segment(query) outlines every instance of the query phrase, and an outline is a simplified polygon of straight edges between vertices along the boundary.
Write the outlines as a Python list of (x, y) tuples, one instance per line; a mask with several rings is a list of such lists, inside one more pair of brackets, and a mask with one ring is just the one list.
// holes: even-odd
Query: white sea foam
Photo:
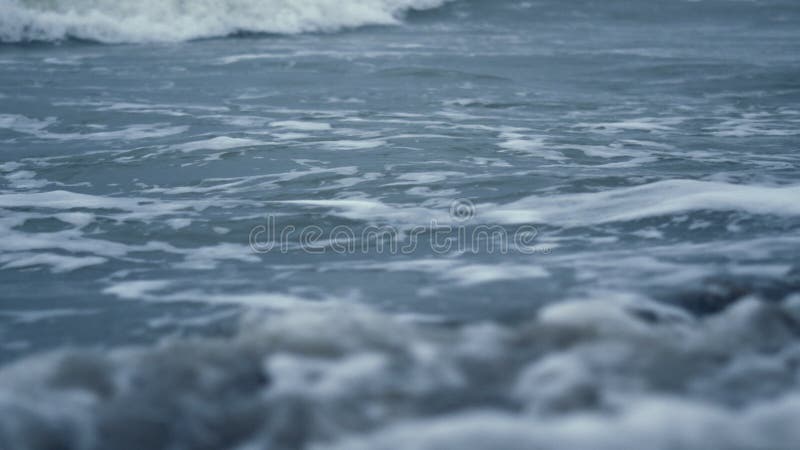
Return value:
[(107, 262), (107, 258), (96, 256), (68, 256), (51, 253), (14, 253), (0, 255), (1, 269), (23, 268), (37, 266), (49, 266), (52, 273), (63, 273)]
[(21, 171), (13, 172), (5, 175), (4, 178), (8, 181), (10, 186), (16, 189), (39, 189), (51, 183), (45, 180), (36, 179), (36, 173), (32, 171), (23, 170)]
[(467, 175), (461, 172), (443, 171), (431, 171), (427, 172), (414, 172), (401, 174), (396, 177), (398, 181), (384, 185), (387, 186), (420, 185), (432, 184), (441, 182), (453, 177), (466, 177)]
[(601, 133), (619, 133), (625, 131), (638, 131), (656, 133), (663, 133), (675, 130), (675, 126), (683, 122), (685, 118), (675, 117), (656, 118), (652, 117), (645, 117), (641, 118), (634, 118), (610, 122), (592, 123), (583, 123), (575, 125), (578, 128), (587, 128), (593, 131)]
[(156, 303), (183, 302), (205, 303), (215, 305), (232, 305), (246, 308), (293, 311), (324, 309), (333, 307), (358, 308), (354, 298), (348, 298), (345, 304), (341, 298), (325, 298), (318, 300), (313, 300), (297, 295), (287, 293), (267, 292), (255, 292), (236, 294), (217, 294), (198, 289), (190, 289), (174, 290), (176, 283), (165, 280), (137, 280), (116, 282), (102, 291), (123, 300), (147, 301)]
[(55, 118), (48, 118), (43, 120), (33, 119), (22, 115), (6, 114), (0, 114), (0, 129), (5, 129), (28, 134), (36, 134), (40, 132), (51, 125), (56, 122)]
[[(588, 193), (536, 195), (505, 204), (477, 204), (475, 221), (486, 223), (514, 224), (519, 223), (542, 223), (565, 226), (580, 226), (663, 216), (692, 211), (743, 211), (753, 214), (772, 215), (788, 217), (800, 216), (800, 185), (776, 187), (678, 179)], [(284, 202), (315, 207), (332, 208), (330, 213), (353, 220), (382, 221), (395, 225), (425, 225), (434, 220), (441, 224), (452, 222), (452, 218), (443, 210), (420, 206), (388, 204), (378, 199), (366, 198), (315, 200), (301, 200)]]
[(723, 448), (741, 450), (760, 448), (790, 448), (789, 443), (800, 439), (800, 435), (791, 424), (789, 417), (800, 412), (800, 396), (794, 396), (738, 412), (699, 402), (687, 401), (669, 397), (634, 399), (617, 415), (590, 414), (569, 416), (564, 418), (543, 420), (531, 415), (515, 415), (500, 411), (478, 411), (446, 417), (431, 421), (406, 422), (366, 437), (348, 439), (335, 446), (318, 446), (315, 450), (393, 450), (398, 442), (402, 442), (404, 448), (419, 450), (436, 450), (453, 448), (511, 450), (530, 448), (545, 450), (614, 450), (622, 448), (689, 449)]
[(153, 217), (171, 213), (192, 207), (191, 203), (175, 202), (154, 202), (150, 199), (144, 198), (127, 198), (92, 195), (60, 190), (46, 192), (30, 193), (18, 193), (0, 194), (0, 208), (23, 208), (27, 207), (46, 208), (61, 210), (67, 210), (79, 208), (94, 209), (125, 210), (133, 214), (127, 218), (144, 217)]
[(349, 177), (357, 173), (357, 168), (353, 166), (348, 166), (329, 168), (307, 166), (307, 170), (293, 170), (286, 172), (270, 174), (229, 178), (209, 178), (204, 181), (205, 186), (182, 186), (166, 188), (157, 187), (149, 188), (144, 192), (151, 194), (181, 195), (190, 193), (199, 194), (218, 193), (235, 197), (242, 192), (277, 188), (283, 183), (309, 176), (320, 174), (330, 174), (348, 177), (340, 179), (333, 183), (320, 189), (331, 189), (338, 185), (343, 186), (350, 186), (373, 178), (372, 174), (361, 177)]
[(62, 309), (29, 310), (5, 311), (0, 314), (1, 315), (11, 317), (18, 323), (22, 323), (29, 324), (63, 317), (74, 316), (93, 315), (98, 313), (98, 310), (90, 309), (79, 309), (66, 308)]
[(471, 286), (500, 281), (508, 281), (532, 278), (545, 278), (549, 276), (548, 272), (539, 266), (531, 265), (499, 264), (492, 265), (486, 264), (467, 264), (450, 270), (443, 275), (447, 278), (456, 281), (463, 286)]
[(284, 133), (272, 133), (272, 137), (278, 140), (285, 141), (296, 141), (301, 139), (305, 139), (310, 137), (310, 135), (304, 133), (290, 132)]
[(252, 139), (242, 138), (236, 138), (223, 136), (190, 142), (173, 146), (173, 149), (183, 152), (191, 152), (199, 150), (227, 150), (245, 147), (251, 147), (265, 144), (264, 142)]
[(742, 118), (725, 120), (709, 130), (716, 136), (723, 137), (776, 136), (794, 136), (800, 134), (800, 130), (798, 130), (798, 121), (796, 120), (756, 117), (746, 117)]
[[(545, 278), (550, 276), (549, 272), (540, 266), (533, 264), (516, 264), (512, 263), (486, 264), (470, 264), (457, 259), (416, 259), (396, 261), (381, 263), (374, 262), (360, 263), (353, 263), (348, 266), (350, 269), (367, 270), (371, 271), (380, 270), (391, 272), (417, 272), (421, 274), (433, 275), (445, 281), (451, 282), (460, 287), (469, 287), (492, 282)], [(341, 270), (341, 266), (335, 265), (329, 265), (324, 268), (331, 271)]]
[(800, 216), (800, 186), (773, 187), (731, 184), (727, 183), (691, 180), (667, 180), (638, 186), (613, 189), (599, 192), (528, 197), (518, 201), (498, 206), (486, 206), (483, 218), (504, 223), (517, 223), (532, 222), (565, 225), (583, 225), (632, 220), (698, 210), (731, 211), (744, 211), (756, 214), (771, 214), (781, 216)]
[[(252, 263), (258, 261), (247, 246), (223, 243), (208, 246), (183, 248), (157, 241), (134, 245), (101, 239), (82, 229), (99, 218), (108, 219), (119, 222), (130, 220), (148, 222), (162, 218), (167, 226), (178, 228), (191, 223), (191, 218), (209, 206), (218, 206), (227, 202), (220, 200), (198, 201), (157, 201), (142, 197), (115, 197), (84, 194), (66, 191), (49, 191), (0, 194), (0, 233), (6, 238), (0, 241), (0, 269), (14, 269), (38, 266), (49, 267), (52, 272), (67, 272), (124, 258), (139, 252), (159, 252), (180, 256), (183, 260), (172, 263), (173, 267), (202, 270), (213, 269), (221, 260), (233, 260)], [(44, 232), (26, 232), (18, 228), (31, 219), (45, 219), (56, 218), (73, 228)], [(77, 209), (91, 210), (93, 212), (73, 211)]]
[(370, 149), (387, 145), (386, 141), (378, 139), (356, 140), (350, 140), (342, 139), (340, 140), (319, 142), (320, 145), (328, 149), (337, 150), (361, 150)]
[(500, 138), (505, 140), (499, 144), (501, 148), (512, 151), (532, 154), (548, 160), (559, 161), (566, 160), (565, 156), (555, 149), (545, 144), (544, 138), (526, 136), (522, 134), (514, 132), (502, 132)]
[[(800, 438), (795, 420), (800, 411), (796, 298), (775, 304), (746, 298), (717, 315), (697, 319), (676, 308), (641, 299), (612, 296), (547, 305), (538, 315), (506, 324), (413, 323), (360, 307), (324, 306), (255, 313), (243, 321), (238, 335), (229, 339), (177, 340), (148, 348), (107, 351), (71, 350), (24, 360), (0, 370), (0, 443), (18, 450), (53, 448), (131, 448), (130, 435), (154, 449), (199, 448), (212, 441), (214, 448), (409, 449), (624, 449), (792, 448)], [(117, 287), (119, 293), (134, 295), (168, 287), (163, 282)], [(277, 296), (253, 297), (252, 302), (280, 306), (297, 300)]]
[(424, 207), (410, 206), (394, 206), (375, 199), (365, 199), (355, 198), (353, 199), (310, 200), (302, 200), (282, 201), (282, 203), (313, 207), (332, 208), (331, 214), (354, 220), (381, 221), (386, 221), (392, 224), (414, 225), (427, 224), (433, 219), (444, 223), (449, 222), (447, 211), (435, 211)]
[(395, 24), (407, 10), (436, 8), (446, 0), (196, 0), (189, 2), (178, 0), (58, 0), (49, 1), (29, 0), (0, 0), (0, 41), (8, 42), (61, 40), (67, 38), (78, 38), (110, 43), (176, 41), (228, 35), (239, 32), (251, 32), (289, 34), (308, 32), (326, 32), (372, 24)]
[(53, 118), (47, 118), (42, 120), (30, 118), (20, 115), (0, 115), (0, 129), (6, 129), (21, 133), (32, 135), (44, 139), (71, 141), (87, 141), (133, 140), (157, 138), (181, 134), (189, 129), (185, 126), (172, 126), (168, 124), (133, 124), (117, 130), (106, 130), (101, 127), (101, 131), (96, 131), (84, 133), (61, 133), (48, 131), (47, 128), (55, 124), (57, 120)]
[(234, 64), (243, 61), (248, 61), (264, 59), (268, 59), (281, 58), (285, 56), (280, 54), (266, 53), (259, 53), (257, 54), (246, 54), (234, 55), (223, 57), (219, 59), (219, 64), (223, 65)]
[(171, 283), (166, 280), (138, 280), (134, 281), (129, 281), (119, 282), (106, 288), (104, 292), (115, 296), (122, 299), (140, 299), (147, 298), (151, 292), (161, 290), (169, 287)]
[(294, 130), (305, 131), (323, 131), (331, 129), (331, 125), (327, 123), (318, 122), (298, 121), (278, 121), (270, 123), (270, 126)]

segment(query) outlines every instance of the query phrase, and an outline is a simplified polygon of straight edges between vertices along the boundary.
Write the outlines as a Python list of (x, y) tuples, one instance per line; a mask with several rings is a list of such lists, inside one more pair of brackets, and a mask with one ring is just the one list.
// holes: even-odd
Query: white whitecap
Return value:
[(35, 2), (20, 0), (0, 0), (0, 42), (51, 41), (74, 38), (110, 43), (133, 42), (173, 42), (202, 38), (224, 36), (240, 32), (292, 34), (307, 32), (329, 32), (366, 25), (396, 24), (407, 10), (436, 8), (446, 0), (196, 0), (189, 2), (178, 0), (152, 0), (130, 1), (108, 0), (56, 0), (45, 2)]

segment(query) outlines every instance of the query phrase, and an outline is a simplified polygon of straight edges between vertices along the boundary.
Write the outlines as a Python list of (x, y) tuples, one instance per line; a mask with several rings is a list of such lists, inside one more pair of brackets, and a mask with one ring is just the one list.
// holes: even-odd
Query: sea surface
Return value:
[(800, 3), (796, 0), (195, 0), (0, 0), (0, 450), (291, 449), (795, 449), (800, 445), (800, 85)]

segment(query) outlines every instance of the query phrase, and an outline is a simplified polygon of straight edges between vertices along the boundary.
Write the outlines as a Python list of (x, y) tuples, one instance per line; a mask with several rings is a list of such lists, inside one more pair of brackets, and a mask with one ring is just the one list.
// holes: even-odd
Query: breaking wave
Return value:
[(242, 32), (288, 34), (311, 32), (328, 32), (367, 25), (396, 24), (408, 10), (420, 10), (438, 7), (447, 0), (197, 0), (190, 1), (177, 0), (0, 0), (0, 42), (56, 41), (72, 38), (109, 43), (148, 42), (174, 42), (202, 38), (220, 37)]
[(715, 316), (697, 317), (672, 306), (631, 298), (566, 301), (543, 308), (536, 317), (514, 324), (484, 323), (464, 325), (411, 321), (351, 306), (321, 304), (265, 317), (260, 312), (244, 321), (239, 335), (228, 339), (183, 340), (138, 350), (66, 351), (21, 361), (0, 371), (0, 447), (20, 450), (57, 449), (303, 449), (586, 449), (649, 448), (658, 449), (759, 448), (782, 449), (800, 441), (796, 418), (800, 411), (800, 297), (794, 296), (776, 304), (746, 297)]

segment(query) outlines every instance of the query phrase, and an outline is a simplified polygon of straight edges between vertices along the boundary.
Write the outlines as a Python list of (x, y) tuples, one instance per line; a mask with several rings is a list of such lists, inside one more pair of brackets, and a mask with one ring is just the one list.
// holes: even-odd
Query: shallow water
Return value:
[[(800, 185), (798, 179), (800, 116), (800, 7), (795, 1), (451, 1), (292, 2), (241, 0), (206, 0), (188, 8), (175, 2), (40, 2), (0, 0), (0, 254), (0, 361), (6, 363), (0, 408), (18, 419), (0, 420), (0, 442), (15, 448), (42, 448), (69, 441), (69, 448), (291, 448), (304, 445), (383, 448), (517, 447), (535, 442), (546, 448), (620, 448), (620, 433), (653, 448), (789, 447), (796, 433), (786, 420), (797, 407), (797, 307), (800, 290)], [(168, 424), (182, 397), (209, 413)], [(150, 442), (114, 434), (138, 420)], [(223, 422), (213, 405), (227, 405), (241, 415)], [(740, 429), (752, 441), (699, 429)], [(697, 425), (666, 423), (674, 415), (696, 418)], [(474, 437), (476, 423), (486, 427), (486, 442)], [(87, 349), (114, 349), (110, 356), (86, 353)], [(124, 414), (120, 402), (137, 406)]]

